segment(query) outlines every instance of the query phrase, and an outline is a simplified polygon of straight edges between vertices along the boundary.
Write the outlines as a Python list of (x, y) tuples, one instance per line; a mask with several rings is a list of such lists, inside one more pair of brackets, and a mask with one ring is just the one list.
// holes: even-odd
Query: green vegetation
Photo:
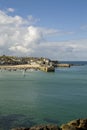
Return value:
[(22, 57), (10, 56), (2, 55), (4, 56), (0, 56), (0, 65), (15, 65), (28, 64), (36, 63), (42, 65), (49, 65), (54, 66), (59, 62), (57, 61), (53, 61), (47, 58), (39, 57), (41, 58), (35, 57)]

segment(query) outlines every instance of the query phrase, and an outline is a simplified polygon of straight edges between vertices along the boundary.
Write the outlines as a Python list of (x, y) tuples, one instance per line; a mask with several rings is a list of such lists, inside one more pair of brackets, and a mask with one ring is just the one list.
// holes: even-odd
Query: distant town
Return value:
[(39, 57), (41, 58), (35, 57), (24, 57), (10, 56), (9, 56), (4, 55), (0, 56), (0, 69), (12, 70), (21, 69), (25, 69), (25, 70), (33, 68), (34, 69), (39, 69), (43, 71), (48, 72), (55, 71), (55, 67), (69, 67), (72, 65), (68, 64), (62, 64), (58, 62), (60, 61), (55, 60), (51, 60), (47, 58)]
[(58, 61), (53, 61), (47, 58), (40, 57), (42, 58), (34, 57), (22, 57), (10, 56), (2, 55), (4, 56), (0, 56), (0, 65), (15, 65), (28, 64), (32, 65), (33, 64), (47, 65), (51, 65), (56, 66), (57, 63), (58, 65)]

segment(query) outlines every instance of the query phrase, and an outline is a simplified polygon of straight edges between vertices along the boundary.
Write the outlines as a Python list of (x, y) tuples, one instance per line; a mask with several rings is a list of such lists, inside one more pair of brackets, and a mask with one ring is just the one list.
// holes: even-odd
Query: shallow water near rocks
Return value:
[(39, 71), (29, 71), (25, 72), (25, 75), (23, 75), (22, 71), (17, 70), (19, 71), (12, 72), (14, 71), (8, 71), (4, 70), (0, 71), (0, 130), (9, 130), (10, 128), (23, 126), (24, 127), (32, 126), (38, 124), (44, 124), (49, 123), (60, 124), (65, 123), (71, 120), (79, 118), (83, 118), (87, 117), (87, 65), (83, 65), (85, 66), (73, 66), (70, 68), (57, 68), (55, 72), (49, 73), (47, 73)]

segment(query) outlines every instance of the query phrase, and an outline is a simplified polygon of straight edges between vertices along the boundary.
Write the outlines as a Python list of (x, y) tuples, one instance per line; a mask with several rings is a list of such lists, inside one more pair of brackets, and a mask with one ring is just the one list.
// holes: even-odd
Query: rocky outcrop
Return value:
[(10, 130), (60, 130), (60, 128), (56, 125), (51, 125), (53, 124), (49, 125), (41, 125), (28, 128), (14, 128)]
[(66, 124), (64, 124), (60, 127), (59, 127), (56, 125), (50, 124), (52, 125), (41, 125), (35, 126), (28, 128), (14, 128), (10, 130), (87, 130), (87, 119), (77, 119), (79, 120), (74, 120), (69, 122)]
[(56, 125), (40, 125), (42, 126), (31, 127), (30, 130), (60, 130), (60, 128)]
[(77, 119), (79, 120), (75, 120), (68, 122), (70, 123), (65, 124), (64, 123), (61, 127), (62, 130), (87, 130), (87, 119)]

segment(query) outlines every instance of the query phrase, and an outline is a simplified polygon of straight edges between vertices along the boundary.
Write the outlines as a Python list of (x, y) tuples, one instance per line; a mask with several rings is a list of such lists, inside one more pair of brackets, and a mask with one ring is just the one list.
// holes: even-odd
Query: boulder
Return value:
[(87, 130), (87, 119), (80, 119), (79, 129), (80, 128), (84, 130)]
[(87, 119), (77, 119), (79, 120), (75, 120), (68, 122), (68, 123), (61, 126), (61, 129), (64, 130), (87, 130)]
[(70, 126), (73, 126), (78, 127), (80, 123), (80, 119), (76, 120), (75, 120), (68, 122), (70, 123), (66, 123)]
[(61, 128), (63, 130), (78, 130), (77, 127), (71, 125), (65, 124), (66, 125), (62, 125)]

